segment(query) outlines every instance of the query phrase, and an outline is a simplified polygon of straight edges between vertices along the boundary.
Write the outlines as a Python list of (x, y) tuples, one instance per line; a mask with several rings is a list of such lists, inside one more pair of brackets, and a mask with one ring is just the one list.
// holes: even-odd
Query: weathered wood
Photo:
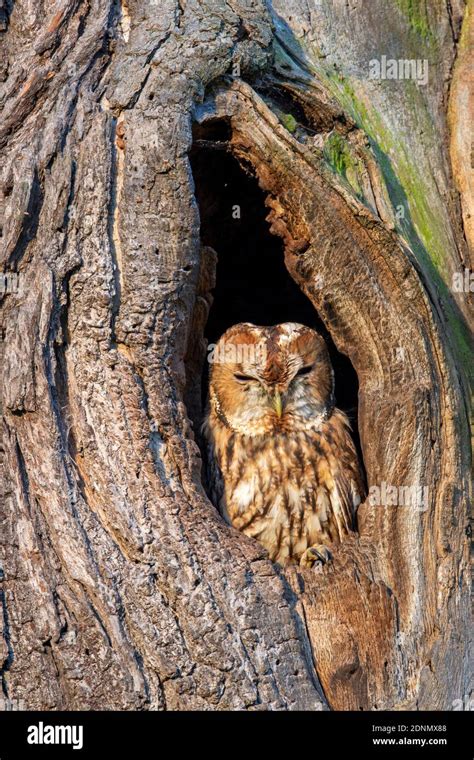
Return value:
[[(4, 695), (33, 709), (315, 709), (448, 708), (467, 692), (468, 572), (465, 530), (469, 467), (466, 395), (452, 338), (455, 317), (461, 335), (469, 307), (440, 286), (464, 261), (461, 209), (451, 193), (443, 102), (444, 78), (430, 90), (427, 109), (437, 113), (429, 138), (410, 139), (422, 167), (431, 161), (440, 172), (428, 187), (446, 249), (441, 276), (418, 238), (415, 221), (397, 229), (380, 153), (355, 124), (357, 115), (314, 66), (305, 39), (309, 34), (323, 50), (332, 40), (331, 19), (359, 42), (358, 61), (368, 46), (367, 10), (355, 3), (350, 25), (341, 1), (325, 7), (324, 24), (311, 19), (298, 1), (270, 11), (264, 2), (160, 3), (61, 0), (54, 11), (16, 1), (9, 19), (3, 9), (1, 120), (2, 268), (20, 274), (21, 294), (9, 293), (0, 301), (2, 335), (2, 577), (3, 635), (0, 656)], [(195, 385), (203, 352), (202, 338), (213, 275), (212, 253), (202, 258), (198, 214), (188, 156), (193, 119), (230, 118), (233, 154), (253, 169), (266, 193), (272, 231), (284, 239), (288, 270), (319, 311), (339, 349), (350, 357), (360, 380), (359, 422), (368, 484), (426, 485), (430, 491), (426, 511), (365, 505), (359, 512), (360, 538), (344, 546), (323, 573), (278, 571), (255, 543), (224, 525), (201, 488), (200, 454), (189, 419), (200, 416)], [(324, 146), (334, 129), (357, 158), (360, 195), (324, 161)], [(289, 132), (271, 94), (272, 87), (302, 107), (306, 122)], [(439, 7), (438, 59), (453, 61), (456, 49), (446, 8)], [(386, 95), (390, 119), (413, 118), (402, 99), (396, 106)], [(401, 14), (391, 27), (394, 40), (411, 39)]]

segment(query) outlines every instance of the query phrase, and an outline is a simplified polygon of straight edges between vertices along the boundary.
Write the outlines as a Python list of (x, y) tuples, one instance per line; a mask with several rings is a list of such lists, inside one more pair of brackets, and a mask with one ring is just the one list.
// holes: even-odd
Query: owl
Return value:
[(203, 428), (207, 460), (207, 484), (210, 497), (226, 521), (264, 546), (272, 560), (282, 565), (298, 563), (307, 567), (326, 562), (331, 558), (331, 547), (341, 542), (354, 528), (355, 512), (364, 495), (363, 479), (346, 415), (334, 406), (334, 378), (325, 340), (314, 330), (297, 323), (284, 323), (269, 328), (241, 322), (226, 331), (212, 350), (208, 405)]

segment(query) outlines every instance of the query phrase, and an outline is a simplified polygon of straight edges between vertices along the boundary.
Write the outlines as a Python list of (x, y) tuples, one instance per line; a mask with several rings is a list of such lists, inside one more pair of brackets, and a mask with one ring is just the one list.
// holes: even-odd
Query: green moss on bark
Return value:
[(335, 171), (348, 182), (358, 197), (362, 197), (362, 192), (359, 180), (360, 170), (360, 161), (354, 154), (350, 145), (343, 135), (337, 132), (333, 132), (325, 143), (323, 154), (327, 162), (331, 167)]
[(429, 26), (429, 22), (426, 5), (426, 0), (396, 0), (396, 4), (400, 10), (407, 19), (411, 29), (416, 32), (419, 36), (428, 41), (433, 40), (433, 35)]

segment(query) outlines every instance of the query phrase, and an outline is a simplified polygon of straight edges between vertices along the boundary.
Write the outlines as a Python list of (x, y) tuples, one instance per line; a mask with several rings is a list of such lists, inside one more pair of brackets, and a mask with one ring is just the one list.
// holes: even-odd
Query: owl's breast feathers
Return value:
[(316, 426), (290, 430), (283, 427), (262, 435), (246, 435), (231, 428), (211, 400), (209, 412), (203, 429), (208, 445), (208, 482), (211, 498), (225, 519), (235, 527), (264, 545), (271, 559), (282, 564), (298, 562), (306, 549), (315, 544), (336, 545), (353, 529), (355, 512), (364, 495), (364, 489), (357, 454), (349, 432), (347, 416), (336, 408), (327, 419), (322, 418)]

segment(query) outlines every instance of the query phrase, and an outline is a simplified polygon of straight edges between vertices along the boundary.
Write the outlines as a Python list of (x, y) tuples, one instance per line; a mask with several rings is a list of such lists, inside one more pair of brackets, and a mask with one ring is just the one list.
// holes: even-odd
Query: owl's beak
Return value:
[(280, 392), (277, 390), (275, 390), (272, 400), (274, 409), (279, 419), (282, 415), (283, 407), (282, 400)]

